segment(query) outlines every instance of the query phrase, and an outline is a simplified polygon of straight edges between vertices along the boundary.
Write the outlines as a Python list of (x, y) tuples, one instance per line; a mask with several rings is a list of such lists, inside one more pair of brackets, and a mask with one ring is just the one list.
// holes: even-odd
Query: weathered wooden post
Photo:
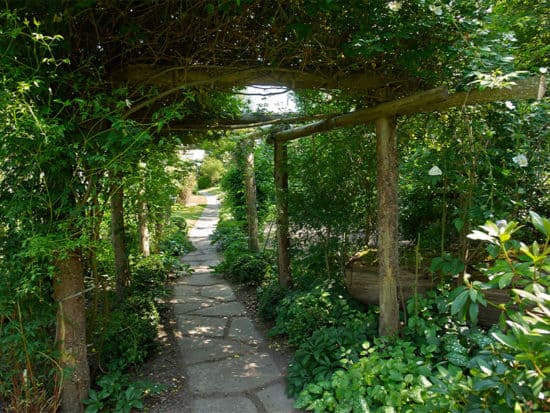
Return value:
[(379, 335), (384, 336), (396, 333), (399, 326), (399, 309), (397, 295), (397, 278), (399, 274), (398, 243), (398, 159), (396, 125), (395, 117), (384, 117), (376, 120), (377, 164), (378, 221), (378, 251), (380, 286), (380, 308)]
[(288, 210), (288, 153), (286, 143), (279, 142), (275, 139), (274, 144), (274, 169), (275, 181), (276, 203), (277, 217), (276, 222), (277, 226), (278, 256), (278, 272), (280, 285), (286, 287), (290, 286), (292, 280), (291, 275), (289, 250), (290, 244)]
[(248, 241), (248, 247), (251, 252), (259, 252), (258, 221), (256, 191), (255, 173), (254, 156), (254, 141), (252, 140), (248, 142), (243, 141), (242, 146), (245, 165), (245, 187), (246, 197), (247, 219)]

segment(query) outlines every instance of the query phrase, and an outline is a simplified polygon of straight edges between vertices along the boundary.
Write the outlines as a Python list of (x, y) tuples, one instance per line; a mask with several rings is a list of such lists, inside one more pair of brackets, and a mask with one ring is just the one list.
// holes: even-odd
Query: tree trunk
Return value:
[(65, 256), (61, 257), (56, 260), (58, 276), (54, 283), (54, 298), (58, 306), (57, 312), (56, 341), (60, 356), (60, 366), (66, 371), (68, 376), (64, 379), (61, 396), (61, 403), (60, 412), (67, 413), (84, 412), (82, 401), (87, 398), (90, 385), (90, 376), (87, 358), (86, 333), (86, 313), (84, 291), (84, 275), (80, 255), (74, 251)]
[(381, 118), (376, 120), (377, 154), (377, 182), (378, 204), (378, 246), (379, 276), (381, 276), (379, 334), (383, 336), (391, 335), (397, 332), (399, 324), (399, 305), (397, 295), (397, 279), (399, 275), (398, 244), (398, 163), (397, 140), (395, 118)]
[(122, 173), (118, 173), (114, 176), (117, 182), (113, 182), (113, 190), (111, 194), (111, 219), (112, 241), (115, 259), (115, 269), (116, 289), (118, 297), (124, 297), (125, 290), (129, 283), (130, 276), (129, 263), (125, 241), (124, 213), (123, 206), (123, 177)]
[(288, 154), (286, 144), (275, 141), (274, 144), (275, 181), (276, 197), (277, 221), (278, 258), (278, 264), (279, 282), (281, 286), (287, 287), (291, 285), (292, 280), (291, 275), (289, 250), (290, 244), (288, 210)]
[(247, 218), (248, 240), (248, 247), (251, 252), (259, 252), (258, 221), (256, 191), (255, 173), (254, 158), (254, 143), (243, 143), (243, 152), (245, 159), (245, 186), (246, 196)]
[(146, 257), (150, 256), (150, 233), (148, 225), (148, 207), (146, 202), (140, 200), (138, 208), (139, 208), (138, 216), (139, 230), (139, 242), (140, 250), (143, 256)]

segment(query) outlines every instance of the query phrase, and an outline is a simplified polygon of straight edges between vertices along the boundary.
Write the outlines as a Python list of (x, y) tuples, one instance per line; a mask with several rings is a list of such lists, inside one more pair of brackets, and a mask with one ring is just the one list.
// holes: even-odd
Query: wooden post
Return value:
[(291, 276), (289, 250), (290, 243), (289, 234), (288, 205), (288, 153), (286, 144), (274, 141), (274, 166), (276, 198), (277, 220), (278, 264), (279, 282), (281, 286), (288, 287), (291, 283)]
[(259, 252), (258, 221), (256, 191), (255, 173), (254, 158), (254, 142), (243, 142), (243, 153), (245, 160), (245, 188), (246, 196), (247, 218), (248, 240), (248, 247), (251, 252)]
[(398, 160), (396, 126), (395, 118), (384, 117), (376, 120), (377, 154), (377, 182), (378, 204), (378, 251), (380, 286), (380, 306), (379, 335), (384, 336), (391, 335), (397, 332), (399, 324), (399, 307), (397, 295), (397, 278), (399, 274), (398, 247)]

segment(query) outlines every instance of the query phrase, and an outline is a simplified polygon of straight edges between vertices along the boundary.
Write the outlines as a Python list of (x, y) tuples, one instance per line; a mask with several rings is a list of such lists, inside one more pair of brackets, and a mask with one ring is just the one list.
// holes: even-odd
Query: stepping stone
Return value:
[(182, 331), (183, 334), (193, 336), (218, 337), (223, 337), (225, 328), (228, 320), (221, 318), (205, 317), (189, 315), (177, 315), (178, 325)]
[(251, 320), (245, 317), (236, 318), (231, 321), (230, 330), (229, 328), (228, 338), (244, 342), (251, 344), (259, 344), (262, 339), (259, 333), (254, 326)]
[(279, 371), (276, 365), (268, 354), (264, 353), (258, 353), (253, 355), (246, 355), (241, 357), (221, 360), (209, 363), (204, 363), (188, 366), (187, 370), (188, 384), (191, 392), (204, 394), (220, 392), (231, 393), (245, 391), (257, 388), (273, 381), (280, 377)]
[(226, 398), (196, 399), (193, 403), (192, 413), (257, 413), (258, 411), (250, 399), (243, 397), (224, 397)]
[(290, 413), (296, 411), (293, 407), (294, 400), (287, 397), (285, 386), (279, 383), (275, 383), (258, 392), (257, 395), (268, 413)]
[(236, 299), (235, 295), (233, 291), (230, 286), (226, 285), (216, 285), (212, 286), (203, 287), (200, 294), (204, 297), (211, 298), (224, 301), (232, 301)]
[(214, 360), (219, 360), (225, 358), (233, 357), (237, 355), (242, 355), (254, 351), (253, 347), (249, 346), (245, 344), (226, 340), (215, 339), (208, 337), (184, 337), (178, 340), (184, 359), (187, 364), (192, 364)]
[(182, 279), (177, 282), (174, 287), (173, 294), (173, 299), (184, 299), (187, 297), (191, 297), (196, 296), (194, 297), (201, 298), (200, 291), (201, 291), (200, 286), (195, 286), (189, 285), (184, 283), (186, 279)]
[(180, 281), (181, 284), (195, 286), (206, 286), (219, 284), (223, 284), (225, 283), (221, 278), (213, 276), (213, 275), (205, 273), (194, 273), (194, 274)]
[(245, 310), (243, 306), (238, 302), (229, 302), (202, 309), (193, 313), (198, 315), (218, 317), (223, 316), (229, 317), (230, 316), (237, 316), (245, 314)]
[(181, 300), (184, 302), (180, 302), (173, 304), (174, 312), (177, 315), (185, 314), (190, 313), (210, 307), (218, 303), (214, 300), (209, 300), (202, 298), (193, 297), (193, 298), (185, 300)]

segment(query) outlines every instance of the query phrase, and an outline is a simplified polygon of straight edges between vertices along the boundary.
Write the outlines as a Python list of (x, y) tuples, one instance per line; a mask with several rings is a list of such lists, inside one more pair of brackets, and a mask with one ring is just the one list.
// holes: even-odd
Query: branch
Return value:
[(211, 123), (196, 123), (186, 122), (170, 123), (169, 128), (174, 131), (181, 130), (181, 131), (190, 130), (204, 131), (211, 130), (233, 130), (246, 129), (282, 123), (287, 124), (293, 124), (311, 121), (318, 119), (326, 119), (335, 115), (329, 114), (321, 114), (305, 116), (293, 116), (287, 113), (272, 115), (263, 114), (248, 116), (244, 116), (240, 118), (229, 120), (222, 120)]
[(281, 86), (293, 89), (332, 89), (373, 90), (384, 86), (391, 81), (373, 72), (343, 73), (310, 73), (297, 70), (278, 68), (221, 67), (217, 66), (176, 66), (168, 68), (150, 65), (129, 65), (113, 75), (112, 79), (115, 83), (126, 82), (173, 88), (181, 88), (199, 84), (219, 88), (232, 88), (238, 86), (256, 85), (265, 86)]
[(384, 103), (374, 107), (359, 110), (303, 126), (274, 133), (270, 139), (283, 142), (338, 128), (368, 123), (380, 117), (384, 117), (446, 110), (453, 107), (507, 100), (541, 99), (545, 92), (545, 83), (534, 77), (516, 81), (516, 84), (508, 88), (494, 89), (457, 93), (447, 97), (447, 90), (440, 88), (434, 89), (394, 101)]

